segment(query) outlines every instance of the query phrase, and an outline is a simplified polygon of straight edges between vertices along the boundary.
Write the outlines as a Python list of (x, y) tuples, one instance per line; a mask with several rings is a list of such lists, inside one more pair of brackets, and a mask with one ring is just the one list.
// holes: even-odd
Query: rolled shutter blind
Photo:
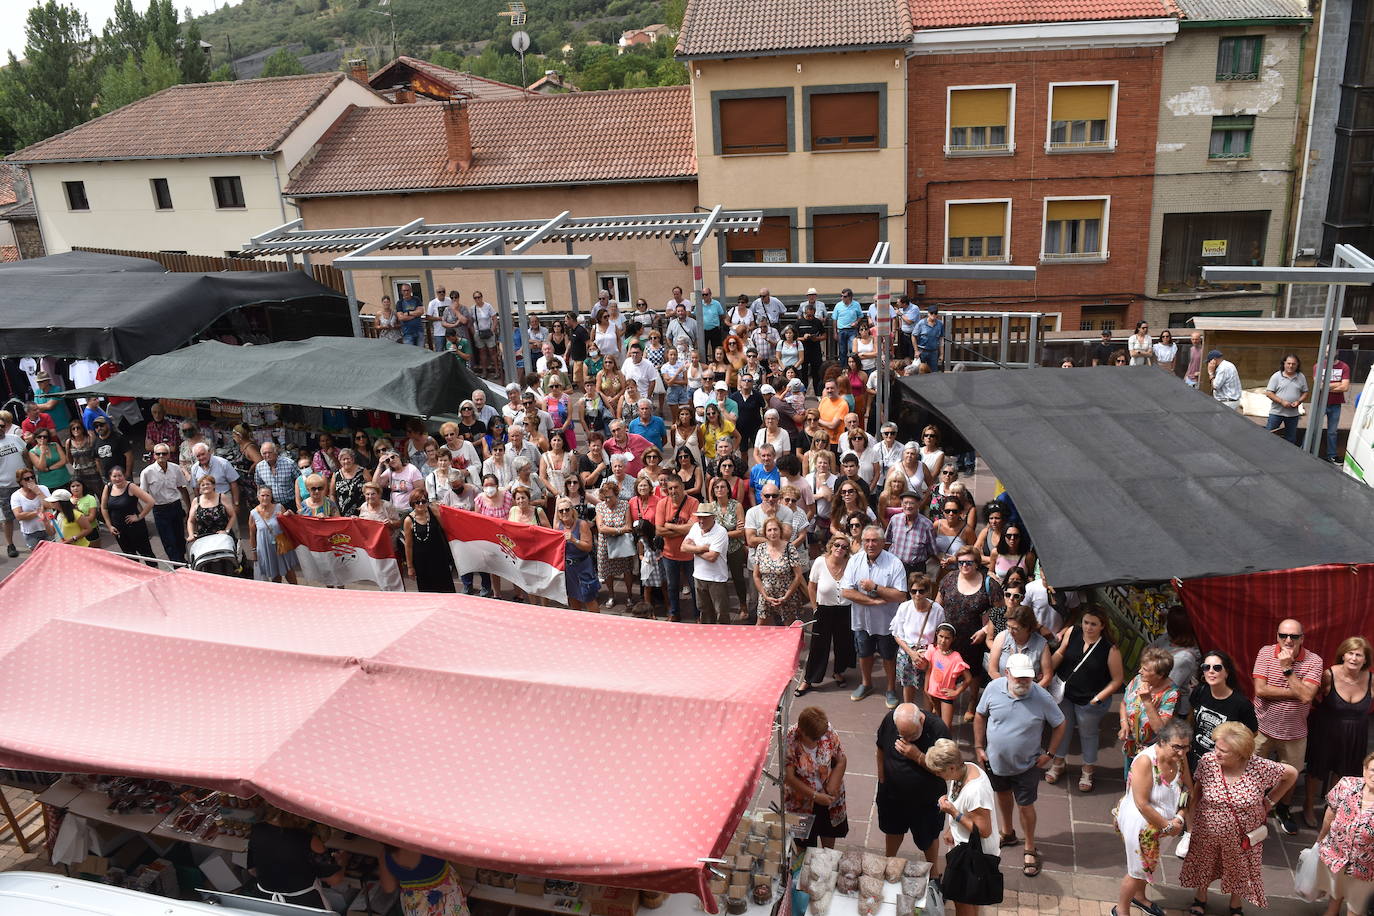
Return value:
[(1109, 117), (1113, 87), (1109, 85), (1092, 85), (1088, 86), (1058, 86), (1053, 89), (1052, 112), (1051, 121), (1104, 120)]
[(1104, 208), (1104, 202), (1100, 200), (1062, 200), (1047, 202), (1046, 221), (1093, 219), (1101, 219)]
[(952, 238), (965, 237), (980, 237), (1003, 236), (1005, 231), (1006, 203), (1002, 202), (988, 203), (957, 204), (949, 206), (949, 217), (948, 236)]
[(1010, 89), (977, 89), (952, 91), (950, 95), (950, 127), (1006, 126), (1008, 122), (1008, 114), (1010, 95)]

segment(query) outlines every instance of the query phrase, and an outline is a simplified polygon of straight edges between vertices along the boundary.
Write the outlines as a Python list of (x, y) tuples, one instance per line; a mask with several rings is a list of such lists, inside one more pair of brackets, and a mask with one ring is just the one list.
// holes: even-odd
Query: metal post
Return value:
[(295, 260), (294, 256), (291, 252), (287, 252), (286, 257), (286, 262), (289, 270), (295, 270)]
[[(576, 269), (569, 269), (568, 273), (570, 288), (570, 310), (573, 316), (574, 323), (579, 312), (579, 299), (577, 287), (577, 273)], [(574, 250), (573, 241), (570, 239), (565, 242), (566, 252), (570, 256), (574, 254)]]
[(691, 252), (691, 265), (693, 277), (693, 300), (696, 304), (695, 314), (696, 334), (695, 347), (705, 363), (709, 356), (706, 349), (704, 321), (704, 312), (706, 305), (704, 298), (704, 281), (702, 252), (699, 246), (694, 245)]
[(301, 264), (301, 268), (304, 273), (313, 277), (313, 266), (312, 261), (308, 252), (302, 253)]
[(1027, 368), (1033, 368), (1039, 365), (1040, 353), (1040, 313), (1033, 313), (1030, 318), (1027, 346)]
[[(515, 382), (515, 356), (513, 344), (513, 332), (511, 322), (509, 296), (506, 283), (506, 271), (499, 269), (495, 272), (497, 288), (498, 314), (501, 331), (501, 342), (505, 372), (505, 383)], [(504, 254), (504, 242), (495, 246), (497, 254)]]
[[(435, 293), (435, 286), (433, 278), (433, 270), (426, 268), (423, 273), (423, 277), (426, 290), (432, 299)], [(428, 257), (430, 253), (429, 247), (425, 246), (421, 248), (422, 255)]]
[(1007, 365), (1009, 359), (1010, 343), (1009, 339), (1010, 327), (1010, 319), (1008, 314), (1004, 312), (1001, 316), (1000, 325), (1000, 341), (998, 361), (1002, 366)]
[(522, 337), (523, 349), (525, 354), (524, 361), (527, 372), (533, 368), (533, 352), (529, 335), (529, 326), (523, 282), (523, 271), (518, 270), (514, 273), (516, 302)]
[[(1333, 284), (1328, 286), (1328, 292), (1322, 330), (1317, 357), (1313, 367), (1314, 380), (1316, 389), (1310, 403), (1307, 426), (1303, 446), (1304, 450), (1315, 456), (1319, 452), (1320, 432), (1324, 424), (1325, 404), (1329, 388), (1330, 375), (1334, 360), (1340, 316), (1343, 310), (1345, 286)], [(1320, 374), (1320, 382), (1315, 378)], [(1338, 254), (1335, 260), (1341, 260)]]
[(360, 314), (359, 305), (356, 295), (353, 271), (343, 271), (345, 287), (347, 306), (354, 336), (358, 338), (364, 337)]
[(875, 412), (875, 429), (880, 429), (882, 424), (888, 420), (888, 402), (890, 383), (890, 368), (892, 341), (892, 329), (890, 295), (890, 281), (884, 277), (877, 277), (875, 281), (875, 309), (878, 329), (876, 370), (879, 375), (876, 391)]

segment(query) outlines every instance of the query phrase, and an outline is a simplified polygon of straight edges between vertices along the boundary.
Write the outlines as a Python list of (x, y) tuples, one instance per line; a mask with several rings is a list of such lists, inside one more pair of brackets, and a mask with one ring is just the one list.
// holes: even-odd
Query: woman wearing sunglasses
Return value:
[(438, 518), (431, 510), (428, 494), (422, 490), (416, 490), (410, 501), (411, 512), (403, 522), (406, 569), (406, 574), (415, 578), (417, 591), (433, 593), (455, 593), (456, 589), (453, 576), (454, 562), (445, 533)]
[[(978, 553), (971, 545), (959, 549), (955, 555), (957, 574), (945, 577), (939, 585), (938, 601), (944, 610), (946, 621), (955, 626), (956, 638), (953, 649), (969, 664), (978, 683), (987, 683), (987, 673), (982, 662), (982, 657), (992, 634), (987, 631), (1005, 629), (1004, 602), (1000, 585), (983, 571)], [(980, 689), (976, 685), (969, 693), (970, 700), (963, 721), (972, 723)], [(996, 627), (993, 623), (994, 617), (1001, 619), (1002, 627)]]
[(1214, 748), (1213, 731), (1224, 722), (1239, 722), (1253, 732), (1258, 732), (1257, 716), (1252, 702), (1241, 690), (1234, 662), (1228, 654), (1220, 650), (1212, 650), (1205, 655), (1199, 668), (1202, 681), (1192, 692), (1189, 699), (1193, 724), (1195, 730), (1189, 757), (1190, 767), (1195, 769), (1201, 757)]

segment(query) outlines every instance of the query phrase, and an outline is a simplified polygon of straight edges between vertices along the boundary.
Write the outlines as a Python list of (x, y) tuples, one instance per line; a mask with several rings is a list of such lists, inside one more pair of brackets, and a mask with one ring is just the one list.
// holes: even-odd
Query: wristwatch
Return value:
[(1285, 669), (1281, 672), (1284, 677), (1290, 677), (1292, 674), (1294, 669), (1290, 667), (1291, 668)]

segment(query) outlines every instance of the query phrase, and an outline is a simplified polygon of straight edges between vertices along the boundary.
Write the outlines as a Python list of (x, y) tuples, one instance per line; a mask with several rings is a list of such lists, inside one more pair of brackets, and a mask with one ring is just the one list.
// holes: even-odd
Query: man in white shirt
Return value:
[[(154, 501), (153, 514), (155, 526), (168, 560), (179, 563), (185, 563), (185, 529), (187, 512), (190, 504), (189, 478), (179, 464), (171, 461), (172, 452), (170, 444), (158, 443), (152, 450), (154, 461), (141, 471), (139, 483)], [(265, 454), (271, 449), (275, 455), (275, 443), (268, 443), (262, 448)]]
[(850, 445), (850, 435), (857, 432), (863, 433), (867, 449), (876, 446), (877, 440), (863, 428), (857, 413), (851, 412), (844, 417), (844, 430), (839, 443), (841, 457), (848, 452), (855, 450)]
[(1234, 410), (1241, 410), (1242, 388), (1238, 372), (1234, 364), (1224, 358), (1221, 350), (1213, 349), (1208, 353), (1207, 370), (1213, 386), (1213, 397), (1219, 402)]
[(436, 286), (435, 296), (426, 306), (425, 319), (432, 319), (429, 323), (435, 351), (440, 351), (444, 349), (445, 328), (442, 321), (448, 302), (446, 290), (443, 284)]
[(770, 323), (776, 325), (780, 320), (785, 308), (783, 301), (771, 295), (769, 288), (761, 288), (758, 298), (751, 303), (751, 311), (756, 325), (760, 317), (767, 317)]
[(490, 423), (491, 419), (497, 416), (497, 410), (486, 402), (486, 390), (483, 388), (479, 388), (472, 391), (471, 400), (473, 401), (475, 418), (484, 423)]
[(907, 573), (901, 561), (886, 549), (883, 529), (876, 525), (869, 525), (862, 531), (860, 539), (862, 550), (851, 558), (840, 583), (842, 596), (851, 603), (851, 627), (854, 633), (862, 683), (851, 694), (851, 700), (860, 701), (874, 691), (872, 679), (875, 654), (881, 655), (887, 680), (886, 704), (890, 710), (900, 705), (896, 690), (896, 641), (891, 635), (891, 624), (901, 602), (907, 599)]
[(193, 450), (194, 461), (190, 468), (191, 486), (196, 489), (201, 478), (209, 476), (214, 480), (216, 491), (221, 494), (232, 493), (233, 504), (238, 505), (240, 500), (239, 487), (239, 474), (227, 460), (211, 453), (208, 445), (202, 442), (196, 445)]
[(13, 423), (13, 415), (8, 411), (0, 410), (0, 515), (3, 519), (3, 527), (8, 556), (15, 559), (19, 552), (13, 541), (15, 515), (11, 508), (11, 498), (21, 485), (17, 478), (20, 471), (26, 467), (26, 446), (17, 428)]
[(658, 369), (645, 359), (642, 347), (637, 343), (630, 347), (628, 360), (621, 369), (627, 379), (636, 385), (638, 393), (638, 398), (646, 398), (653, 399), (655, 386), (659, 378)]
[(57, 540), (53, 526), (48, 522), (43, 504), (51, 495), (49, 489), (36, 483), (35, 471), (26, 469), (10, 480), (16, 481), (18, 486), (5, 501), (6, 518), (16, 518), (20, 523), (21, 533), (29, 550), (33, 550), (39, 542)]
[(685, 303), (677, 305), (667, 326), (666, 339), (669, 346), (678, 346), (679, 338), (686, 338), (689, 342), (689, 346), (695, 346), (697, 329), (696, 319), (690, 316)]
[(818, 292), (816, 288), (809, 288), (804, 301), (799, 308), (799, 314), (804, 314), (806, 306), (811, 305), (815, 307), (815, 317), (821, 321), (825, 321), (827, 317), (827, 312), (825, 303), (818, 298)]
[(727, 561), (728, 533), (716, 520), (712, 509), (703, 503), (694, 513), (696, 521), (684, 538), (681, 548), (683, 552), (693, 555), (693, 576), (695, 583), (700, 623), (730, 623), (727, 584), (730, 580)]
[(682, 306), (688, 313), (692, 312), (694, 303), (689, 299), (684, 297), (683, 288), (675, 285), (672, 289), (672, 294), (665, 304), (664, 311), (666, 315), (670, 316), (675, 315), (678, 307)]

